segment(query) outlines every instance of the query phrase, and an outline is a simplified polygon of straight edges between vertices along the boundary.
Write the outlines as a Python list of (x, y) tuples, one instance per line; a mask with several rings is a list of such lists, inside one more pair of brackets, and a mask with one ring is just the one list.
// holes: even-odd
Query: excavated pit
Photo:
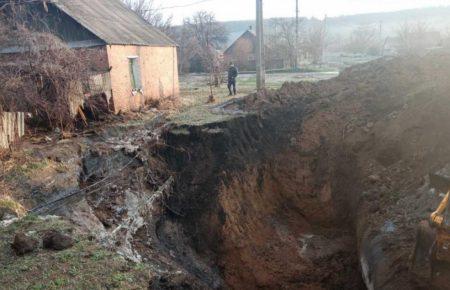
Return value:
[[(228, 121), (199, 127), (182, 126), (174, 129), (166, 135), (167, 146), (163, 153), (171, 169), (177, 176), (173, 194), (168, 201), (170, 223), (180, 224), (190, 246), (215, 269), (223, 280), (222, 285), (234, 289), (239, 289), (245, 285), (246, 289), (313, 289), (364, 289), (360, 273), (354, 221), (358, 183), (347, 183), (349, 179), (358, 180), (358, 168), (353, 155), (342, 148), (333, 148), (320, 136), (311, 136), (303, 140), (304, 103), (289, 108), (283, 107), (272, 111), (263, 117), (253, 114)], [(161, 224), (157, 234), (161, 240), (175, 241), (171, 231)], [(321, 141), (313, 148), (309, 143), (311, 137)], [(172, 250), (176, 251), (181, 245), (174, 245)], [(209, 287), (216, 287), (213, 280)]]
[[(303, 126), (306, 106), (303, 101), (288, 107), (283, 106), (260, 114), (250, 113), (207, 125), (173, 127), (163, 135), (164, 145), (149, 148), (144, 142), (136, 152), (92, 150), (83, 160), (82, 187), (90, 187), (102, 181), (115, 171), (126, 169), (114, 177), (106, 195), (104, 190), (90, 194), (87, 200), (97, 219), (114, 240), (119, 251), (132, 259), (157, 264), (168, 270), (151, 281), (151, 288), (190, 287), (196, 288), (263, 289), (364, 289), (360, 273), (354, 221), (358, 184), (345, 182), (351, 178), (358, 181), (358, 168), (352, 153), (330, 144), (321, 135), (305, 137), (310, 129)], [(174, 179), (170, 192), (165, 193), (158, 206), (150, 205), (151, 216), (142, 215), (144, 221), (137, 225), (129, 216), (135, 217), (135, 203), (149, 204), (149, 198), (165, 180), (170, 180), (170, 175)], [(175, 278), (168, 273), (182, 268), (182, 277)]]
[(450, 55), (438, 53), (421, 58), (385, 59), (347, 69), (337, 78), (317, 83), (287, 83), (278, 91), (255, 95), (220, 106), (216, 110), (229, 116), (222, 121), (200, 125), (178, 125), (162, 131), (160, 143), (142, 138), (111, 152), (97, 147), (84, 158), (82, 187), (91, 187), (113, 171), (117, 174), (107, 193), (102, 191), (87, 196), (88, 204), (117, 249), (130, 259), (153, 265), (156, 274), (149, 284), (150, 289), (412, 289), (421, 285), (409, 272), (409, 263), (414, 243), (414, 230), (419, 221), (426, 218), (440, 200), (423, 177), (449, 163), (450, 147), (448, 103)]

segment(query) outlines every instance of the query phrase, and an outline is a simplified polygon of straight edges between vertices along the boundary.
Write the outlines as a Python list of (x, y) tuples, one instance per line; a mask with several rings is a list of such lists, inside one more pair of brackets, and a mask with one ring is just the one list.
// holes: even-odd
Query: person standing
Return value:
[[(234, 94), (235, 96), (236, 94), (236, 79), (238, 75), (238, 71), (236, 67), (234, 66), (233, 62), (230, 62), (230, 65), (228, 71), (228, 84), (229, 94), (230, 96)], [(233, 87), (233, 91), (232, 89)]]

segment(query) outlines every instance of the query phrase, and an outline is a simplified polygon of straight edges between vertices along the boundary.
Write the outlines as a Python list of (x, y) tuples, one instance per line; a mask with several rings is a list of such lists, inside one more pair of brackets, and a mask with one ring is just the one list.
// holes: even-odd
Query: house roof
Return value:
[(242, 37), (248, 34), (252, 36), (256, 37), (256, 33), (252, 30), (250, 29), (246, 30), (247, 31), (236, 33), (231, 33), (229, 38), (230, 42), (229, 42), (227, 47), (224, 51), (225, 54), (229, 49), (230, 49), (233, 47), (237, 40), (238, 40)]
[(241, 31), (238, 32), (231, 32), (229, 35), (228, 40), (225, 46), (224, 45), (225, 49), (229, 48), (231, 45), (243, 35), (243, 32)]
[(119, 0), (53, 0), (51, 3), (108, 44), (131, 45), (156, 46), (176, 46), (176, 43), (163, 33), (150, 25), (133, 11), (129, 9)]

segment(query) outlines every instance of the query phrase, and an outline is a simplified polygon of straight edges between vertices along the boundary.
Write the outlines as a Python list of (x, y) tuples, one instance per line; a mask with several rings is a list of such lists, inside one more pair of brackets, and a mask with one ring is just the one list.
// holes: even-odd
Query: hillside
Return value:
[[(450, 27), (450, 6), (444, 7), (432, 7), (428, 8), (404, 10), (400, 11), (353, 15), (328, 18), (327, 23), (328, 31), (333, 34), (340, 34), (344, 36), (350, 33), (355, 28), (362, 25), (374, 25), (379, 26), (382, 22), (384, 34), (389, 35), (405, 22), (414, 22), (421, 21), (438, 30), (443, 31)], [(254, 20), (245, 20), (241, 21), (237, 21), (223, 22), (231, 35), (244, 32), (250, 26), (255, 26)], [(302, 18), (303, 25), (310, 25), (319, 20), (312, 18)], [(267, 19), (265, 23), (267, 27), (269, 30), (273, 19)], [(233, 37), (229, 36), (231, 40)]]

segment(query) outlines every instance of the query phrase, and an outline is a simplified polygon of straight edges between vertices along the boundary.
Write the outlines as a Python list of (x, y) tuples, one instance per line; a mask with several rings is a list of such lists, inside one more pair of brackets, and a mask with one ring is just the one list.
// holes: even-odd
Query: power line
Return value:
[(216, 1), (214, 0), (202, 0), (198, 1), (188, 4), (177, 5), (164, 7), (157, 8), (154, 10), (163, 10), (177, 8), (183, 8), (196, 5), (207, 2)]
[[(188, 4), (182, 4), (178, 5), (170, 6), (159, 7), (154, 9), (149, 9), (152, 10), (163, 10), (177, 8), (183, 8), (200, 4), (213, 1), (217, 1), (215, 0), (201, 0)], [(16, 1), (4, 0), (0, 0), (0, 4), (27, 4), (35, 2), (45, 2), (42, 0), (30, 0)], [(50, 1), (45, 1), (48, 2), (52, 2)]]

